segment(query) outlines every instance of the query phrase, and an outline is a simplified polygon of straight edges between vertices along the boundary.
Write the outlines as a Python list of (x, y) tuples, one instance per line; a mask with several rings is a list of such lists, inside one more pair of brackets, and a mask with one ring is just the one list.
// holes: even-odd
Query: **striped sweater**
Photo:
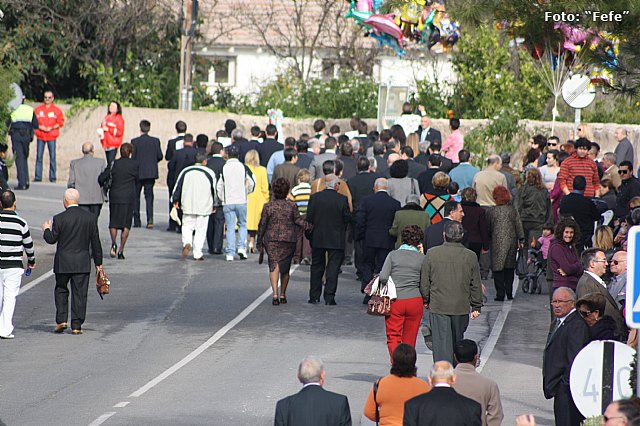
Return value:
[(35, 256), (33, 240), (32, 240), (27, 222), (19, 216), (12, 210), (0, 210), (0, 269), (19, 268), (24, 267), (22, 260), (23, 256), (23, 250), (27, 255), (29, 265), (35, 264)]
[(583, 176), (586, 180), (586, 188), (584, 192), (584, 197), (594, 197), (599, 187), (599, 176), (595, 162), (587, 157), (581, 158), (574, 153), (568, 158), (562, 162), (561, 166), (556, 179), (563, 192), (566, 187), (570, 192), (573, 191), (573, 179), (577, 176)]
[(311, 192), (311, 184), (303, 182), (292, 188), (290, 193), (288, 199), (295, 202), (301, 215), (305, 215), (307, 211), (307, 208)]

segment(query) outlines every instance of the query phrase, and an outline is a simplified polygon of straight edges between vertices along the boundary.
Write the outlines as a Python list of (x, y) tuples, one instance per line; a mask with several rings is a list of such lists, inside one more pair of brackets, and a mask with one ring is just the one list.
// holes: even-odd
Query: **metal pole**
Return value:
[(574, 127), (573, 131), (574, 137), (574, 141), (577, 140), (578, 136), (577, 135), (577, 129), (580, 124), (581, 120), (581, 109), (576, 107), (575, 112)]

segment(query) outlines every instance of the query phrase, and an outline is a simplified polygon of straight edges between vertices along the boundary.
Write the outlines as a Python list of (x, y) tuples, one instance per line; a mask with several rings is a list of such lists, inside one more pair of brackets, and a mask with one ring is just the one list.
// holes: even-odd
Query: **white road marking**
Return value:
[(98, 426), (102, 424), (112, 416), (116, 414), (116, 412), (107, 412), (93, 421), (87, 426)]
[(22, 287), (21, 288), (19, 292), (19, 295), (21, 295), (32, 288), (43, 282), (54, 275), (53, 270), (49, 270), (49, 271)]
[(127, 405), (131, 403), (127, 401), (123, 401), (125, 402), (120, 402), (114, 405), (113, 407), (116, 408), (123, 408), (127, 406)]

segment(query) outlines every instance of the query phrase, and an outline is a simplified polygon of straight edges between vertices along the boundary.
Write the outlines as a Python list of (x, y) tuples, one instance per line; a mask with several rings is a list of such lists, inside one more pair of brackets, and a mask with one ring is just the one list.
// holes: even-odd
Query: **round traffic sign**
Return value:
[(565, 81), (562, 87), (562, 96), (564, 100), (570, 107), (578, 109), (584, 108), (591, 104), (595, 98), (595, 89), (589, 77), (579, 74), (575, 74)]
[(635, 350), (625, 344), (615, 341), (593, 341), (579, 352), (572, 365), (570, 373), (570, 388), (573, 399), (579, 411), (586, 417), (598, 416), (603, 413), (610, 402), (632, 396), (632, 390), (629, 384), (629, 378), (631, 371), (631, 364)]

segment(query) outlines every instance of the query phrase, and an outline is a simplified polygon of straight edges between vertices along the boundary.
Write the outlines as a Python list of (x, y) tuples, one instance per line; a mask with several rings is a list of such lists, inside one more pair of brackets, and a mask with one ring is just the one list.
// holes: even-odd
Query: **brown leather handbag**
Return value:
[(380, 316), (389, 316), (391, 312), (391, 300), (387, 294), (387, 287), (386, 285), (381, 288), (380, 289), (380, 285), (373, 294), (368, 302), (367, 312), (369, 315)]
[(97, 271), (96, 276), (96, 287), (99, 295), (103, 300), (103, 295), (109, 294), (110, 281), (106, 273), (103, 268)]

